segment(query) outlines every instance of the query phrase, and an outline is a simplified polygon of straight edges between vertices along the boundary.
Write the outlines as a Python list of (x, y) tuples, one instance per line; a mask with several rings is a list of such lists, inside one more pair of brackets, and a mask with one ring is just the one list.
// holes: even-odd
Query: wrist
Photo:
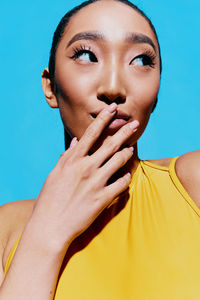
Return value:
[(71, 242), (69, 237), (69, 239), (60, 238), (52, 229), (50, 225), (49, 227), (48, 224), (41, 224), (41, 222), (34, 217), (36, 216), (31, 216), (31, 217), (24, 230), (22, 238), (25, 238), (29, 240), (31, 244), (35, 246), (40, 252), (44, 252), (46, 256), (47, 255), (52, 255), (61, 256), (65, 254)]

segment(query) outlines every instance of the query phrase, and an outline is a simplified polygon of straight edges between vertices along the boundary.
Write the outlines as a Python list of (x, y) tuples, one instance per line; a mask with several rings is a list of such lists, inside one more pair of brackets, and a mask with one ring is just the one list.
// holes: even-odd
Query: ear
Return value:
[(42, 85), (43, 91), (45, 95), (46, 100), (50, 106), (50, 107), (54, 108), (58, 108), (58, 102), (56, 97), (55, 92), (53, 89), (53, 85), (50, 78), (49, 73), (48, 67), (47, 69), (46, 67), (42, 73)]

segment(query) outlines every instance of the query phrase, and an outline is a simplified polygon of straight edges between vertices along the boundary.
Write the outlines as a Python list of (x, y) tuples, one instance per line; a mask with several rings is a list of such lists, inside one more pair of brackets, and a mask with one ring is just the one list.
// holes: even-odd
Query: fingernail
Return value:
[(115, 103), (113, 103), (107, 107), (107, 112), (108, 110), (111, 114), (112, 113), (116, 110), (117, 106), (117, 104)]
[(76, 145), (77, 141), (77, 137), (74, 137), (71, 142), (70, 147), (71, 148), (72, 148)]
[(129, 147), (129, 148), (133, 153), (134, 151), (134, 147)]
[(139, 124), (140, 123), (136, 120), (134, 120), (134, 121), (129, 124), (129, 125), (132, 130), (136, 130), (138, 128)]

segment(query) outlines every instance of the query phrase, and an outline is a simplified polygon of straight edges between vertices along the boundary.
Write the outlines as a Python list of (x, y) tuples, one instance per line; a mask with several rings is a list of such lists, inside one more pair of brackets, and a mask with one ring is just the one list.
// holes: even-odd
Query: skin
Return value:
[[(56, 93), (52, 92), (48, 79), (48, 69), (43, 72), (43, 86), (46, 98), (51, 107), (59, 107), (61, 116), (65, 127), (70, 133), (72, 137), (75, 136), (79, 139), (93, 120), (90, 113), (105, 108), (109, 103), (118, 102), (118, 109), (126, 113), (130, 116), (130, 120), (138, 120), (140, 124), (137, 134), (133, 135), (126, 145), (135, 145), (135, 159), (137, 159), (137, 151), (136, 142), (142, 134), (147, 124), (158, 93), (160, 83), (159, 54), (156, 38), (146, 20), (131, 8), (124, 4), (111, 1), (99, 1), (83, 9), (72, 18), (58, 47), (56, 55), (55, 73)], [(79, 32), (81, 27), (81, 32), (88, 31), (98, 31), (104, 34), (106, 41), (79, 40), (67, 47), (68, 43)], [(156, 48), (156, 53), (150, 44), (141, 43), (143, 44), (124, 42), (124, 38), (128, 32), (141, 33), (151, 38)], [(146, 50), (152, 52), (152, 55), (156, 55), (155, 63), (155, 67), (145, 66), (139, 66), (135, 58)], [(73, 49), (80, 46), (80, 45), (92, 50), (97, 58), (98, 62), (91, 62), (88, 55), (82, 56), (75, 60), (70, 58), (73, 54)], [(114, 132), (107, 130), (103, 136), (103, 140), (98, 141), (98, 146), (106, 140)], [(116, 23), (116, 19), (120, 19), (120, 23)]]
[[(0, 237), (1, 243), (0, 252), (3, 263), (0, 272), (0, 279), (3, 283), (3, 269), (10, 250), (17, 237), (24, 231), (21, 241), (11, 266), (15, 272), (9, 271), (1, 291), (5, 299), (14, 299), (16, 292), (15, 287), (22, 285), (23, 295), (17, 293), (20, 299), (26, 299), (28, 293), (33, 295), (33, 299), (52, 299), (48, 292), (53, 293), (57, 276), (63, 256), (72, 240), (88, 227), (106, 206), (112, 203), (113, 199), (127, 188), (130, 182), (130, 176), (127, 172), (134, 173), (138, 163), (137, 141), (142, 134), (148, 122), (160, 85), (158, 44), (154, 35), (146, 20), (128, 6), (111, 0), (97, 2), (83, 9), (72, 18), (57, 49), (54, 90), (49, 78), (48, 68), (44, 70), (42, 77), (42, 84), (47, 101), (51, 107), (59, 109), (65, 127), (72, 136), (78, 138), (73, 140), (70, 148), (60, 158), (55, 168), (48, 177), (37, 199), (9, 204), (0, 209), (0, 215), (3, 222), (3, 229)], [(200, 155), (198, 151), (181, 156), (177, 161), (176, 170), (181, 182), (196, 203), (200, 206), (199, 192), (200, 176)], [(74, 35), (81, 31), (101, 31), (105, 36), (107, 41), (76, 41), (66, 49), (67, 45)], [(70, 58), (73, 54), (73, 48), (82, 45), (88, 46), (95, 52), (98, 62), (87, 61), (85, 55), (75, 61)], [(124, 35), (128, 32), (141, 33), (149, 37), (155, 45), (155, 50), (148, 44), (132, 44), (124, 42)], [(109, 129), (109, 125), (119, 109), (129, 115), (129, 121), (117, 131)], [(145, 50), (153, 52), (156, 56), (154, 67), (138, 65), (138, 60), (134, 60)], [(21, 281), (14, 275), (20, 273), (24, 263), (25, 268), (30, 265), (31, 270), (43, 269), (43, 277), (33, 278), (25, 274)], [(41, 253), (35, 257), (35, 249), (30, 249), (30, 237), (33, 245), (35, 240), (40, 246), (39, 250), (45, 253), (45, 260)], [(47, 260), (47, 257), (57, 257), (46, 269), (41, 262)], [(168, 166), (171, 159), (153, 161), (158, 164)], [(114, 177), (113, 183), (108, 186), (106, 181), (117, 172), (118, 176)], [(27, 253), (26, 248), (30, 251), (31, 260), (27, 261), (23, 254)], [(95, 119), (91, 115), (96, 109), (102, 110)], [(11, 294), (10, 287), (13, 287), (13, 298), (7, 298), (8, 290)], [(133, 145), (135, 149), (133, 154), (129, 147)], [(114, 107), (108, 105), (117, 102)], [(31, 290), (35, 285), (38, 290)], [(76, 221), (73, 220), (76, 211)], [(36, 258), (33, 264), (32, 257)], [(116, 19), (121, 21), (116, 24)]]

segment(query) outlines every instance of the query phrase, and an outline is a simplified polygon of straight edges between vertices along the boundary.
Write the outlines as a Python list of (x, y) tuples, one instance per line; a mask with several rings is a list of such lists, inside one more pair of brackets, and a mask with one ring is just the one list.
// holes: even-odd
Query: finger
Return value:
[(125, 148), (122, 150), (114, 154), (111, 159), (100, 168), (101, 176), (102, 176), (102, 180), (104, 180), (107, 182), (109, 178), (123, 166), (124, 166), (133, 155), (134, 149), (133, 147), (128, 147), (130, 148)]
[(78, 141), (77, 137), (74, 137), (71, 142), (69, 148), (73, 148), (78, 142)]
[(98, 166), (101, 166), (105, 160), (106, 160), (119, 150), (120, 147), (137, 131), (139, 126), (139, 122), (137, 120), (133, 120), (135, 121), (129, 123), (125, 125), (112, 136), (109, 140), (105, 142), (103, 146), (101, 147), (92, 155), (95, 161), (97, 162)]
[(131, 175), (129, 172), (122, 177), (117, 180), (113, 183), (105, 187), (105, 191), (104, 189), (106, 195), (106, 199), (108, 199), (106, 204), (108, 205), (109, 204), (120, 194), (126, 190), (129, 186), (131, 182)]
[(71, 150), (74, 146), (75, 148), (75, 146), (78, 142), (78, 141), (77, 137), (74, 137), (71, 142), (69, 148), (69, 149), (68, 149), (60, 155), (60, 158), (58, 162), (59, 165), (60, 161), (63, 161), (64, 156), (65, 158), (66, 153), (70, 152), (69, 151), (70, 148)]
[(113, 103), (101, 111), (96, 118), (89, 126), (79, 141), (78, 145), (77, 150), (80, 156), (82, 156), (87, 155), (89, 151), (93, 145), (99, 137), (106, 126), (111, 120), (113, 117), (115, 113), (117, 108), (117, 103)]
[[(77, 137), (74, 137), (71, 142), (69, 148), (73, 148), (78, 142)], [(60, 155), (60, 158), (63, 158), (68, 151), (68, 149)]]

